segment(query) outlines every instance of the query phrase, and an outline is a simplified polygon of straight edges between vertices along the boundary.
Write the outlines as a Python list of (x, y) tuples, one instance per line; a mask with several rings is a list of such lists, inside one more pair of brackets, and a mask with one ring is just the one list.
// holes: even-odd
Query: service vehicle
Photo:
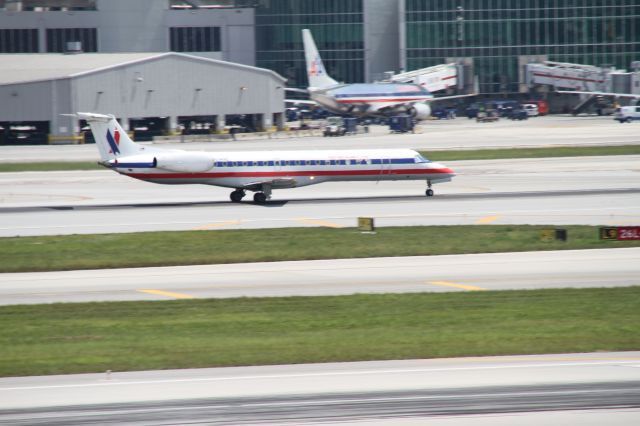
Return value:
[(621, 123), (630, 122), (634, 120), (640, 120), (640, 105), (636, 106), (624, 106), (616, 109), (614, 115), (614, 119)]
[(523, 104), (523, 108), (527, 113), (529, 117), (535, 117), (539, 116), (539, 112), (538, 107), (536, 104), (532, 104), (528, 103), (527, 104)]

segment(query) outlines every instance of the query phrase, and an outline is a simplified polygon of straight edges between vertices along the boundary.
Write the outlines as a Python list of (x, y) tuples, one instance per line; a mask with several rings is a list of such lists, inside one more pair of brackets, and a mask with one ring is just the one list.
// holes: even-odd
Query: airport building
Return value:
[(73, 141), (84, 125), (73, 117), (62, 115), (79, 111), (109, 113), (114, 114), (126, 130), (141, 133), (135, 135), (137, 139), (177, 132), (192, 133), (223, 131), (226, 123), (241, 124), (254, 130), (266, 130), (275, 125), (283, 128), (284, 92), (285, 80), (275, 72), (245, 65), (173, 52), (161, 53), (59, 54), (5, 55), (0, 72), (0, 125), (3, 130), (0, 135), (6, 143), (19, 143), (21, 138), (29, 138), (29, 143), (42, 143), (59, 141)]
[(272, 71), (255, 68), (254, 9), (229, 3), (229, 7), (201, 8), (196, 11), (183, 7), (183, 2), (166, 0), (0, 0), (0, 112), (0, 143), (37, 143), (68, 140), (77, 136), (82, 123), (60, 115), (82, 110), (116, 114), (126, 129), (138, 130), (137, 139), (159, 134), (170, 134), (178, 131), (195, 132), (221, 132), (227, 124), (256, 131), (284, 126), (284, 79)]
[[(408, 71), (438, 64), (453, 62), (464, 65), (466, 80), (477, 75), (479, 92), (484, 98), (526, 96), (533, 89), (524, 68), (529, 63), (546, 61), (569, 62), (608, 68), (625, 69), (640, 58), (640, 0), (626, 0), (344, 0), (0, 0), (0, 54), (52, 54), (59, 56), (64, 53), (107, 54), (143, 53), (149, 55), (173, 52), (271, 70), (285, 78), (286, 83), (274, 75), (272, 87), (307, 87), (307, 81), (301, 32), (304, 27), (311, 30), (329, 74), (338, 81), (350, 83), (382, 80), (388, 72)], [(195, 81), (187, 74), (171, 74), (161, 90), (179, 93), (200, 88), (218, 92), (226, 87), (221, 77)], [(69, 128), (51, 117), (45, 118), (29, 109), (0, 105), (0, 122), (50, 120), (51, 135), (64, 136), (60, 129)], [(260, 98), (250, 118), (260, 128), (279, 121), (275, 115), (284, 111), (284, 105), (265, 107)], [(188, 108), (161, 112), (171, 130), (176, 117), (190, 116)], [(150, 111), (130, 110), (125, 105), (122, 110), (110, 110), (126, 118), (149, 117)], [(0, 82), (2, 93), (9, 93), (11, 103), (16, 100), (14, 84), (11, 79)], [(237, 115), (246, 108), (237, 108), (231, 97), (224, 102), (226, 116)], [(215, 109), (194, 111), (209, 117), (221, 115), (219, 105)], [(52, 74), (56, 79), (65, 68), (61, 58)], [(5, 64), (15, 60), (5, 56), (0, 59), (0, 71), (9, 69)], [(226, 68), (218, 61), (206, 64), (215, 72)], [(285, 96), (279, 92), (270, 92), (267, 103)], [(186, 63), (185, 57), (172, 56), (170, 60)], [(49, 97), (28, 99), (35, 104)], [(261, 71), (251, 68), (256, 76), (266, 75)], [(117, 60), (106, 68), (122, 66)], [(535, 96), (548, 96), (535, 88)], [(24, 117), (17, 117), (15, 111), (24, 111)], [(81, 72), (92, 72), (86, 66)]]
[(196, 11), (178, 7), (177, 2), (164, 0), (0, 0), (0, 53), (58, 53), (69, 51), (112, 53), (137, 52), (181, 52), (249, 65), (255, 65), (254, 9), (242, 7), (204, 8)]
[(289, 86), (301, 88), (308, 86), (301, 34), (302, 29), (310, 29), (328, 72), (337, 81), (352, 83), (380, 80), (386, 71), (397, 71), (399, 67), (399, 1), (395, 0), (256, 0), (255, 4), (257, 65), (274, 70), (288, 79)]
[(451, 1), (429, 0), (406, 0), (401, 3), (403, 10), (401, 14), (402, 38), (401, 44), (402, 62), (407, 69), (416, 69), (460, 58), (471, 58), (474, 71), (479, 78), (480, 94), (511, 94), (526, 90), (523, 86), (521, 66), (529, 62), (544, 60), (626, 69), (632, 62), (640, 59), (640, 2), (636, 0), (465, 0)]

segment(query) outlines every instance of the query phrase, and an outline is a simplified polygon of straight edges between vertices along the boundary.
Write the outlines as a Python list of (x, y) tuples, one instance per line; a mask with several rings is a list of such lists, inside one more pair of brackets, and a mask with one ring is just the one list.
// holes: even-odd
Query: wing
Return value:
[(436, 97), (428, 101), (430, 102), (434, 102), (444, 100), (448, 100), (460, 98), (475, 96), (477, 95), (477, 93), (474, 93), (470, 94), (460, 95), (446, 96), (440, 97)]
[(269, 186), (273, 189), (280, 189), (293, 188), (297, 186), (296, 180), (292, 178), (279, 178), (275, 179), (267, 179), (260, 181), (255, 181), (244, 185), (243, 189), (254, 191), (261, 191), (265, 185)]

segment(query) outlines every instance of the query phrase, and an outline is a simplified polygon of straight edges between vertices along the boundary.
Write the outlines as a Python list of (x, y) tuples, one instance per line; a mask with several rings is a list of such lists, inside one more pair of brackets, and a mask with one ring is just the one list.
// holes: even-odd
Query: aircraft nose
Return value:
[(440, 164), (436, 163), (435, 165), (441, 174), (447, 175), (452, 177), (456, 175), (456, 173), (450, 168)]

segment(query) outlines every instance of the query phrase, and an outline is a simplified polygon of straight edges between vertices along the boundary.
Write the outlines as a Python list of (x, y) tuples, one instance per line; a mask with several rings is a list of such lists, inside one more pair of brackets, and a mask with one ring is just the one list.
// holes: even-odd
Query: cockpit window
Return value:
[(418, 163), (429, 163), (430, 161), (425, 157), (419, 154), (415, 157), (415, 162)]

